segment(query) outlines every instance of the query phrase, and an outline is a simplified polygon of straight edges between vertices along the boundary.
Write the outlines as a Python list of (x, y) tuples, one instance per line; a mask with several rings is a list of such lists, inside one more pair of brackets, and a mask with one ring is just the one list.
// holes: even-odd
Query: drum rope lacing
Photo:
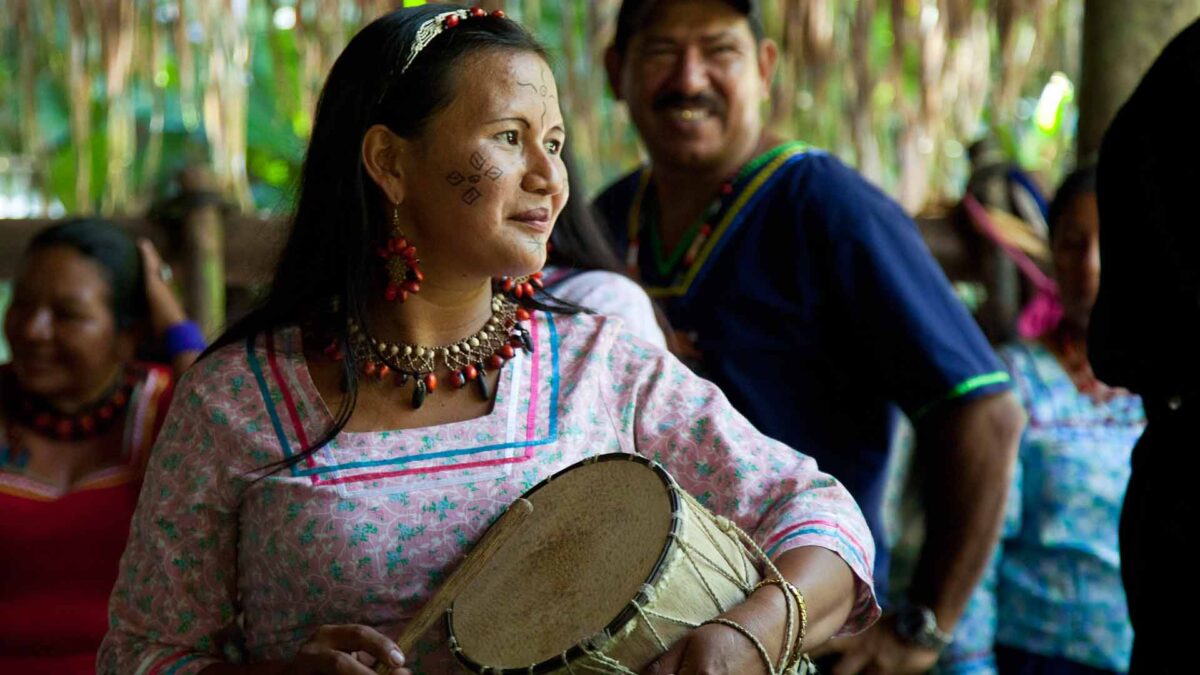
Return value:
[[(802, 651), (807, 625), (807, 614), (802, 595), (782, 574), (757, 543), (729, 519), (712, 514), (684, 490), (675, 489), (697, 508), (696, 512), (708, 516), (700, 521), (700, 529), (726, 564), (724, 568), (690, 543), (672, 533), (670, 537), (677, 543), (719, 613), (728, 611), (701, 571), (701, 563), (727, 580), (748, 596), (764, 584), (779, 585), (785, 596), (786, 618), (784, 647), (777, 666), (773, 661), (762, 642), (747, 629), (734, 621), (719, 617), (701, 622), (695, 622), (671, 616), (649, 609), (656, 596), (655, 588), (646, 584), (631, 603), (663, 653), (669, 650), (669, 646), (655, 627), (653, 618), (694, 629), (707, 624), (720, 624), (738, 631), (752, 643), (763, 662), (769, 675), (804, 675), (817, 672), (815, 667)], [(565, 651), (560, 656), (569, 673), (590, 672), (620, 675), (639, 675), (623, 664), (598, 650), (594, 645), (602, 644), (610, 637), (606, 631), (591, 638), (579, 646), (586, 656), (573, 662)], [(732, 535), (762, 561), (768, 576), (756, 585), (751, 585), (747, 559), (741, 555), (743, 577), (735, 576), (738, 566), (727, 554), (709, 527), (714, 525), (723, 532)], [(795, 640), (791, 639), (798, 613), (800, 618), (800, 626)]]
[[(786, 618), (784, 643), (778, 666), (772, 662), (766, 648), (756, 636), (737, 622), (719, 616), (699, 623), (667, 615), (648, 608), (656, 599), (657, 589), (646, 583), (630, 603), (648, 629), (661, 653), (667, 653), (669, 646), (654, 625), (653, 618), (694, 629), (707, 624), (721, 624), (739, 632), (752, 643), (763, 662), (768, 675), (815, 675), (818, 671), (807, 655), (802, 653), (807, 627), (807, 613), (803, 596), (797, 588), (786, 579), (757, 543), (728, 518), (713, 514), (667, 476), (670, 489), (692, 505), (699, 517), (700, 529), (728, 568), (723, 568), (700, 550), (675, 534), (681, 516), (678, 512), (671, 514), (675, 525), (667, 536), (676, 543), (720, 614), (728, 611), (701, 571), (701, 562), (724, 578), (748, 596), (764, 585), (778, 585), (785, 596)], [(608, 675), (640, 675), (601, 651), (614, 636), (606, 628), (563, 653), (558, 656), (569, 674), (590, 672)], [(747, 556), (734, 556), (741, 559), (742, 577), (736, 576), (738, 566), (719, 544), (711, 529), (712, 525), (731, 536), (761, 561), (768, 574), (752, 587), (750, 580), (751, 568)], [(509, 668), (481, 666), (480, 673), (514, 672)], [(461, 657), (462, 648), (452, 634), (449, 639), (450, 650)], [(800, 626), (795, 639), (791, 638), (798, 613)], [(571, 651), (576, 648), (584, 654), (581, 658), (571, 659)], [(530, 664), (525, 672), (534, 673), (538, 664)]]

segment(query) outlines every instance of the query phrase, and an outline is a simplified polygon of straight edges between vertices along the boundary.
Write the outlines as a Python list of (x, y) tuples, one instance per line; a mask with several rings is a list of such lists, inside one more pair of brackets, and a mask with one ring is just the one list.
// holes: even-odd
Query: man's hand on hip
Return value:
[(810, 654), (815, 658), (836, 654), (840, 655), (831, 671), (832, 675), (908, 675), (928, 672), (936, 663), (939, 655), (938, 651), (906, 642), (897, 634), (895, 615), (887, 615), (870, 628), (858, 635), (832, 640)]

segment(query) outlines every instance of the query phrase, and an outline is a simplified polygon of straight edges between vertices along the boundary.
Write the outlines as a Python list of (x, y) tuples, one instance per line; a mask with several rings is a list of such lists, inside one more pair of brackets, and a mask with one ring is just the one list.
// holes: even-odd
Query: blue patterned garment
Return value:
[(1009, 500), (1001, 545), (979, 588), (974, 593), (956, 631), (955, 641), (942, 656), (941, 673), (996, 673), (993, 643), (1115, 671), (1127, 671), (1133, 640), (1119, 568), (1118, 531), (1120, 511), (1130, 472), (1130, 454), (1146, 423), (1140, 399), (1127, 393), (1100, 405), (1079, 391), (1053, 354), (1041, 345), (1023, 343), (1002, 348), (1000, 355), (1009, 368), (1030, 421), (1021, 441), (1019, 459)]

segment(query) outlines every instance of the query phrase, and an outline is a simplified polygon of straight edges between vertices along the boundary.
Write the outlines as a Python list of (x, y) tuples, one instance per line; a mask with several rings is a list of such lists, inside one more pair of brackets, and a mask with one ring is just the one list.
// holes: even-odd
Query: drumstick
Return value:
[[(518, 498), (499, 518), (467, 555), (459, 566), (406, 626), (395, 641), (397, 645), (406, 658), (415, 646), (417, 640), (443, 615), (462, 589), (469, 585), (490, 559), (500, 548), (517, 527), (533, 510), (532, 502), (524, 498)], [(377, 673), (384, 675), (391, 670), (384, 663), (375, 668)]]

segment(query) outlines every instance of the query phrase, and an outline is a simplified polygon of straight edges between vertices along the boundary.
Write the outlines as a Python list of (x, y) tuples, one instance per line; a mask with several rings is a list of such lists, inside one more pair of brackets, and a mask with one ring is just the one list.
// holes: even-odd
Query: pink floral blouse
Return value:
[[(860, 631), (879, 615), (871, 584), (872, 539), (860, 511), (847, 491), (809, 458), (758, 433), (712, 384), (695, 376), (672, 356), (614, 328), (614, 322), (596, 316), (555, 316), (539, 313), (531, 323), (533, 354), (521, 354), (503, 370), (492, 412), (477, 419), (425, 428), (341, 434), (307, 460), (255, 483), (248, 472), (291, 456), (319, 436), (332, 419), (308, 374), (297, 328), (219, 350), (183, 376), (152, 457), (110, 605), (110, 628), (97, 659), (100, 674), (190, 675), (219, 660), (244, 662), (289, 657), (323, 624), (363, 623), (394, 636), (503, 507), (548, 475), (592, 454), (633, 451), (661, 462), (680, 484), (713, 510), (734, 520), (774, 556), (797, 546), (822, 546), (840, 555), (857, 575), (857, 603), (842, 633)], [(443, 673), (455, 670), (442, 633), (428, 634), (407, 661), (416, 673)]]

